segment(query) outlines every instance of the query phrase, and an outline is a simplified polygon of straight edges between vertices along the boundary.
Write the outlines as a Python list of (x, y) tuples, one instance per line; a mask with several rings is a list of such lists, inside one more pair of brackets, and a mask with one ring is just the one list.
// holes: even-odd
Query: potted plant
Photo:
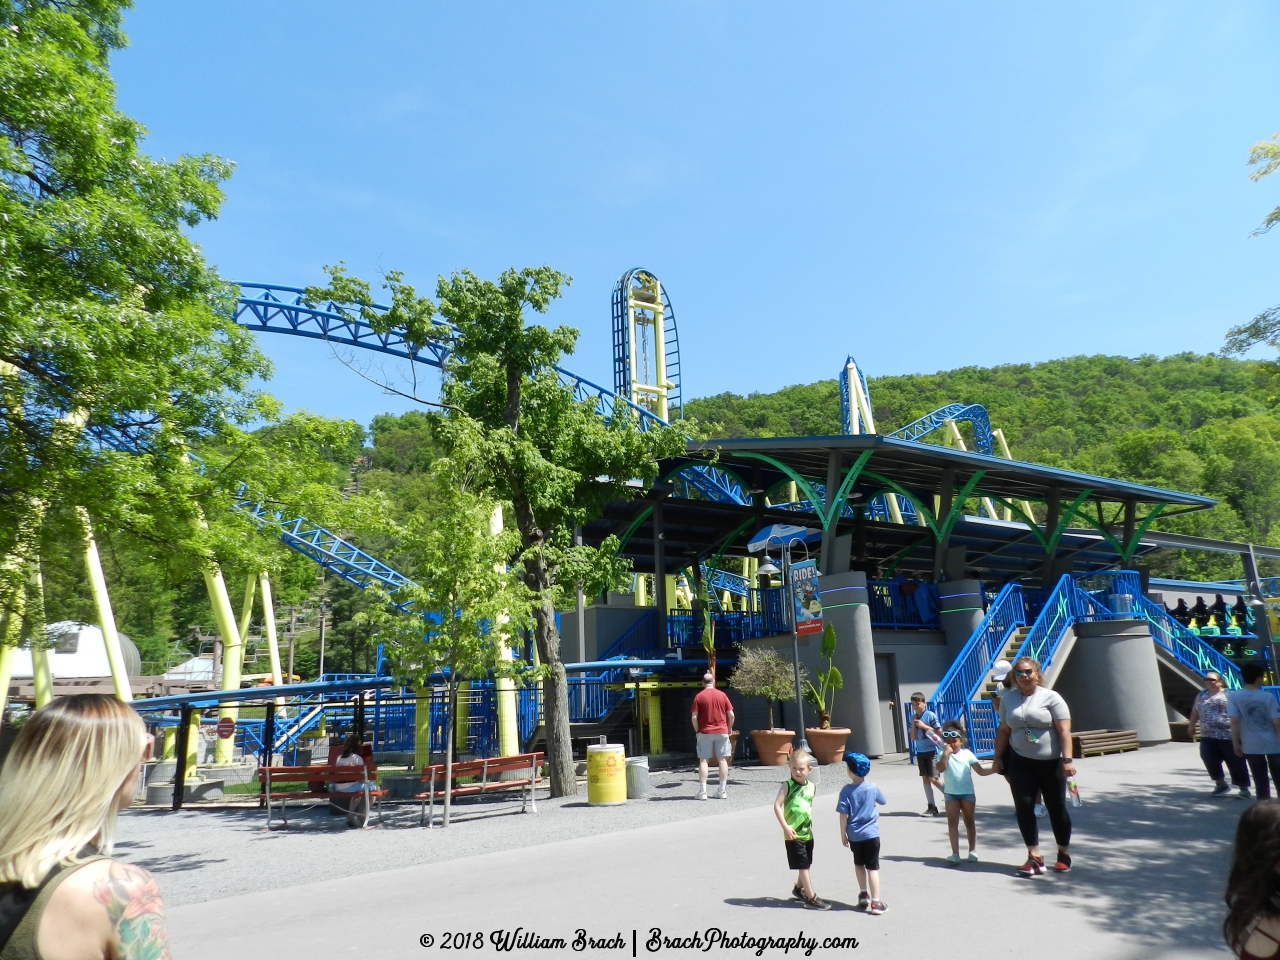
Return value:
[(729, 681), (730, 686), (748, 697), (763, 697), (768, 707), (769, 729), (749, 731), (763, 765), (784, 765), (791, 751), (794, 731), (775, 728), (772, 702), (794, 700), (793, 667), (782, 659), (775, 650), (767, 648), (745, 647), (739, 651), (738, 664)]
[(827, 669), (818, 671), (818, 687), (808, 680), (804, 680), (804, 699), (818, 710), (818, 727), (805, 730), (810, 749), (819, 764), (838, 763), (842, 759), (847, 739), (851, 732), (850, 728), (832, 727), (830, 712), (835, 692), (843, 687), (842, 675), (832, 662), (835, 650), (836, 638), (834, 627), (828, 622), (823, 632), (820, 656), (827, 661)]

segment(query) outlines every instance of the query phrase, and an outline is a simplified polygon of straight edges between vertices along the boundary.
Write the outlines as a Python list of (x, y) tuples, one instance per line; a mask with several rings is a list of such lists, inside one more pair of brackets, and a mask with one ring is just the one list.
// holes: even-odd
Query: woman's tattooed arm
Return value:
[(140, 868), (116, 862), (110, 862), (106, 878), (94, 882), (94, 897), (106, 910), (112, 926), (114, 955), (119, 960), (170, 960), (163, 906), (157, 882), (150, 873)]

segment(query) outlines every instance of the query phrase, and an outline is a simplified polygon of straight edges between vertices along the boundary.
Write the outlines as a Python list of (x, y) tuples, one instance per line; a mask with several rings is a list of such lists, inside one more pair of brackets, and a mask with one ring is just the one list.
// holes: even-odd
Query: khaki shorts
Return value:
[(697, 744), (697, 758), (702, 759), (727, 759), (731, 757), (732, 751), (730, 736), (726, 733), (700, 733), (696, 734)]

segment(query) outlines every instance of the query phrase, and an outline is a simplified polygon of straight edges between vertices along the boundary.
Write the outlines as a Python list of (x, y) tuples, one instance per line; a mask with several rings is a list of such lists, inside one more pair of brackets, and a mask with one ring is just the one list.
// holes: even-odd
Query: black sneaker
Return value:
[(860, 891), (858, 897), (856, 909), (863, 910), (867, 909), (871, 903), (871, 899), (867, 891)]
[(934, 805), (929, 805), (926, 811), (922, 812), (921, 817), (934, 817), (939, 816), (939, 809)]
[(798, 883), (793, 886), (791, 896), (796, 899), (802, 901), (806, 899), (801, 888)]
[(806, 908), (824, 911), (831, 909), (831, 904), (823, 900), (815, 894), (811, 899), (805, 899), (803, 902)]

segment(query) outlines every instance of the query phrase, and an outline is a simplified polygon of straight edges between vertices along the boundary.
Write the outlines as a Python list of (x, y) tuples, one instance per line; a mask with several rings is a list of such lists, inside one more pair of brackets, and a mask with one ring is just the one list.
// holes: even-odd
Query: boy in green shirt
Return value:
[(786, 846), (789, 868), (798, 871), (798, 879), (791, 894), (803, 902), (808, 909), (829, 910), (831, 905), (819, 898), (812, 889), (809, 872), (811, 867), (814, 843), (812, 832), (812, 803), (816, 793), (816, 786), (809, 779), (813, 758), (806, 752), (797, 750), (792, 753), (789, 761), (790, 777), (781, 787), (775, 801), (774, 812), (782, 828)]

